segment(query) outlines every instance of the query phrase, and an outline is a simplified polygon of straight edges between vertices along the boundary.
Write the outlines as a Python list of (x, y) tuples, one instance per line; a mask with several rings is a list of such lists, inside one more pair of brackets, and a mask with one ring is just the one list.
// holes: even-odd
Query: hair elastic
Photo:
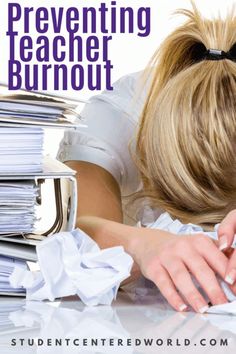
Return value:
[(213, 60), (217, 61), (226, 59), (234, 61), (236, 61), (236, 58), (233, 54), (232, 56), (231, 49), (229, 52), (221, 51), (223, 50), (213, 49), (208, 49), (205, 54), (205, 59), (208, 60)]

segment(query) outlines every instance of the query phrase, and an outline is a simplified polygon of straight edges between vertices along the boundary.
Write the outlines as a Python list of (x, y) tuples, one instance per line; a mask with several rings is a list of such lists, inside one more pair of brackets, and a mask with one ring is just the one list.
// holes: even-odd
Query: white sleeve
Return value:
[(101, 94), (91, 98), (89, 103), (85, 105), (81, 115), (88, 128), (79, 128), (75, 130), (67, 130), (61, 143), (58, 154), (58, 159), (64, 162), (73, 160), (89, 162), (101, 166), (113, 175), (121, 188), (122, 195), (127, 195), (137, 190), (139, 186), (140, 182), (137, 169), (132, 159), (129, 147), (130, 141), (134, 138), (141, 107), (134, 106), (130, 103), (133, 101), (134, 87), (137, 78), (137, 74), (133, 74), (122, 78), (115, 83), (113, 91), (105, 91)]

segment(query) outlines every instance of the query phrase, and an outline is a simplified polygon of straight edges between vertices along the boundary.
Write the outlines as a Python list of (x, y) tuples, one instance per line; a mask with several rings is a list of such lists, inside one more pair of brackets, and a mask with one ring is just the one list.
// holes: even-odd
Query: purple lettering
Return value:
[[(77, 23), (75, 23), (79, 21), (79, 12), (77, 8), (72, 7), (67, 10), (66, 27), (68, 32), (71, 33), (77, 33), (79, 30), (79, 24)], [(72, 23), (75, 22), (74, 24)]]
[(46, 33), (48, 31), (48, 27), (49, 27), (47, 22), (44, 21), (48, 21), (48, 12), (47, 8), (43, 7), (41, 7), (36, 10), (36, 24), (35, 22), (37, 32), (40, 33)]
[[(83, 32), (86, 33), (90, 33), (88, 32), (94, 33), (98, 32), (97, 31), (96, 12), (96, 9), (93, 7), (89, 7), (91, 8), (84, 8), (83, 11)], [(89, 24), (90, 22), (91, 26), (90, 31), (88, 28), (88, 22)], [(89, 17), (89, 13), (90, 15), (90, 21), (88, 21)]]
[(42, 62), (48, 62), (49, 60), (49, 41), (48, 37), (44, 36), (39, 36), (37, 39), (36, 43), (40, 45), (36, 51), (36, 57), (37, 61)]
[(51, 9), (52, 18), (53, 28), (55, 33), (60, 33), (62, 25), (62, 17), (63, 19), (64, 8), (60, 7), (58, 10), (58, 16), (56, 13), (56, 9), (57, 8), (53, 7)]
[(61, 62), (65, 60), (66, 56), (66, 52), (58, 49), (61, 47), (65, 47), (66, 44), (65, 39), (63, 36), (58, 36), (54, 38), (53, 43), (53, 57), (57, 62)]
[(111, 74), (112, 73), (112, 69), (115, 67), (112, 65), (110, 60), (108, 60), (104, 66), (104, 67), (106, 71), (106, 89), (110, 91), (112, 91), (113, 90)]
[[(59, 90), (60, 88), (60, 82), (62, 82), (62, 88), (63, 90), (67, 90), (67, 77), (68, 75), (67, 70), (67, 66), (63, 64), (61, 65), (57, 65), (56, 68), (54, 77), (54, 81), (55, 83), (54, 88), (55, 90)], [(62, 74), (61, 81), (60, 79), (60, 70)]]
[(9, 63), (9, 67), (8, 69), (9, 73), (8, 82), (8, 86), (9, 90), (16, 90), (20, 89), (22, 84), (21, 71), (21, 63), (18, 61), (11, 61), (10, 59)]
[(24, 62), (28, 62), (32, 60), (33, 55), (32, 48), (33, 50), (33, 45), (32, 38), (29, 36), (23, 36), (20, 40), (19, 48), (20, 50), (20, 59)]
[[(122, 8), (120, 9), (121, 13), (120, 18), (120, 32), (123, 33), (133, 33), (134, 31), (134, 13), (132, 8), (130, 7), (126, 7), (128, 8)], [(127, 29), (127, 23), (128, 25), (128, 32)], [(125, 15), (128, 14), (128, 16)]]
[(38, 65), (33, 64), (33, 71), (31, 76), (30, 71), (30, 66), (31, 65), (27, 64), (25, 66), (25, 89), (28, 90), (37, 90), (38, 88), (39, 81), (38, 78)]
[(84, 85), (84, 70), (82, 65), (77, 64), (72, 67), (71, 76), (71, 83), (72, 89), (78, 91), (83, 89)]
[(151, 29), (151, 9), (149, 8), (140, 8), (138, 11), (138, 18), (137, 22), (139, 31), (138, 34), (138, 36), (142, 37), (146, 37), (150, 35)]
[(96, 62), (99, 58), (99, 41), (98, 37), (94, 36), (91, 36), (87, 38), (86, 49), (87, 51), (86, 56), (88, 60), (88, 61), (92, 62)]
[(14, 32), (13, 30), (13, 26), (14, 22), (16, 22), (20, 20), (21, 16), (21, 8), (20, 4), (16, 3), (9, 3), (8, 8), (8, 30), (7, 35), (16, 34), (18, 34), (18, 32)]
[(100, 5), (99, 11), (101, 12), (101, 32), (104, 33), (108, 33), (108, 30), (106, 26), (106, 13), (108, 10), (108, 9), (105, 3), (101, 3), (101, 7)]

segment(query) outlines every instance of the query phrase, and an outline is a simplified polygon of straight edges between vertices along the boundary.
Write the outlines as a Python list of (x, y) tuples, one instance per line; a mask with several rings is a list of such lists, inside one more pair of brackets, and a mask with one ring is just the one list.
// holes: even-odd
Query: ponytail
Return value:
[(140, 195), (148, 197), (152, 205), (164, 209), (184, 222), (194, 222), (207, 226), (220, 222), (227, 212), (236, 206), (236, 139), (236, 19), (234, 10), (230, 13), (225, 21), (220, 18), (211, 21), (203, 18), (193, 3), (193, 11), (183, 10), (177, 12), (188, 17), (188, 21), (172, 33), (163, 43), (152, 59), (146, 73), (152, 76), (152, 81), (142, 116), (137, 138), (136, 161), (143, 180), (144, 190)]

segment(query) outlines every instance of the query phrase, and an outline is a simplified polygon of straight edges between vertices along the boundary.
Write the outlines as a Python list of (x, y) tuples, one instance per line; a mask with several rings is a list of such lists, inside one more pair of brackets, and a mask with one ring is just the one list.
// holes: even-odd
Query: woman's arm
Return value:
[[(122, 227), (123, 217), (120, 190), (118, 184), (111, 174), (101, 167), (92, 163), (77, 161), (70, 161), (66, 164), (77, 172), (78, 190), (78, 209), (76, 225), (88, 234), (99, 244), (100, 248), (107, 248), (119, 245), (122, 245), (127, 252), (129, 252), (129, 244), (132, 238), (127, 232), (123, 233), (120, 229), (119, 235), (112, 232), (112, 228), (109, 221), (117, 222), (120, 228)], [(140, 270), (137, 264), (134, 264), (131, 274), (130, 280), (137, 279), (141, 274)]]
[[(101, 248), (105, 248), (122, 245), (127, 252), (132, 253), (132, 249), (138, 234), (143, 234), (144, 229), (134, 228), (134, 227), (123, 224), (122, 206), (121, 201), (120, 189), (117, 183), (109, 172), (97, 165), (85, 162), (70, 161), (66, 164), (77, 172), (78, 190), (78, 201), (77, 226), (91, 236), (98, 243)], [(150, 230), (147, 229), (146, 232), (152, 234), (162, 233), (162, 231)], [(163, 233), (167, 236), (170, 233)]]
[(135, 262), (132, 272), (132, 278), (137, 278), (141, 273), (147, 278), (154, 282), (171, 305), (177, 310), (185, 310), (187, 301), (197, 312), (203, 312), (207, 307), (207, 303), (197, 289), (191, 279), (190, 272), (194, 275), (210, 299), (213, 304), (219, 304), (227, 301), (223, 292), (216, 279), (215, 272), (223, 278), (227, 264), (227, 258), (217, 247), (213, 241), (201, 235), (187, 236), (178, 236), (164, 231), (133, 227), (122, 224), (122, 211), (120, 189), (114, 178), (109, 173), (99, 166), (90, 163), (73, 161), (66, 164), (77, 171), (78, 187), (78, 209), (77, 226), (88, 234), (103, 248), (121, 245), (133, 258)]
[(76, 161), (71, 161), (66, 164), (77, 172), (78, 190), (78, 214), (77, 223), (79, 227), (81, 217), (87, 216), (95, 216), (110, 220), (116, 221), (122, 223), (123, 218), (122, 211), (120, 189), (117, 183), (110, 173), (101, 167), (91, 163)]

